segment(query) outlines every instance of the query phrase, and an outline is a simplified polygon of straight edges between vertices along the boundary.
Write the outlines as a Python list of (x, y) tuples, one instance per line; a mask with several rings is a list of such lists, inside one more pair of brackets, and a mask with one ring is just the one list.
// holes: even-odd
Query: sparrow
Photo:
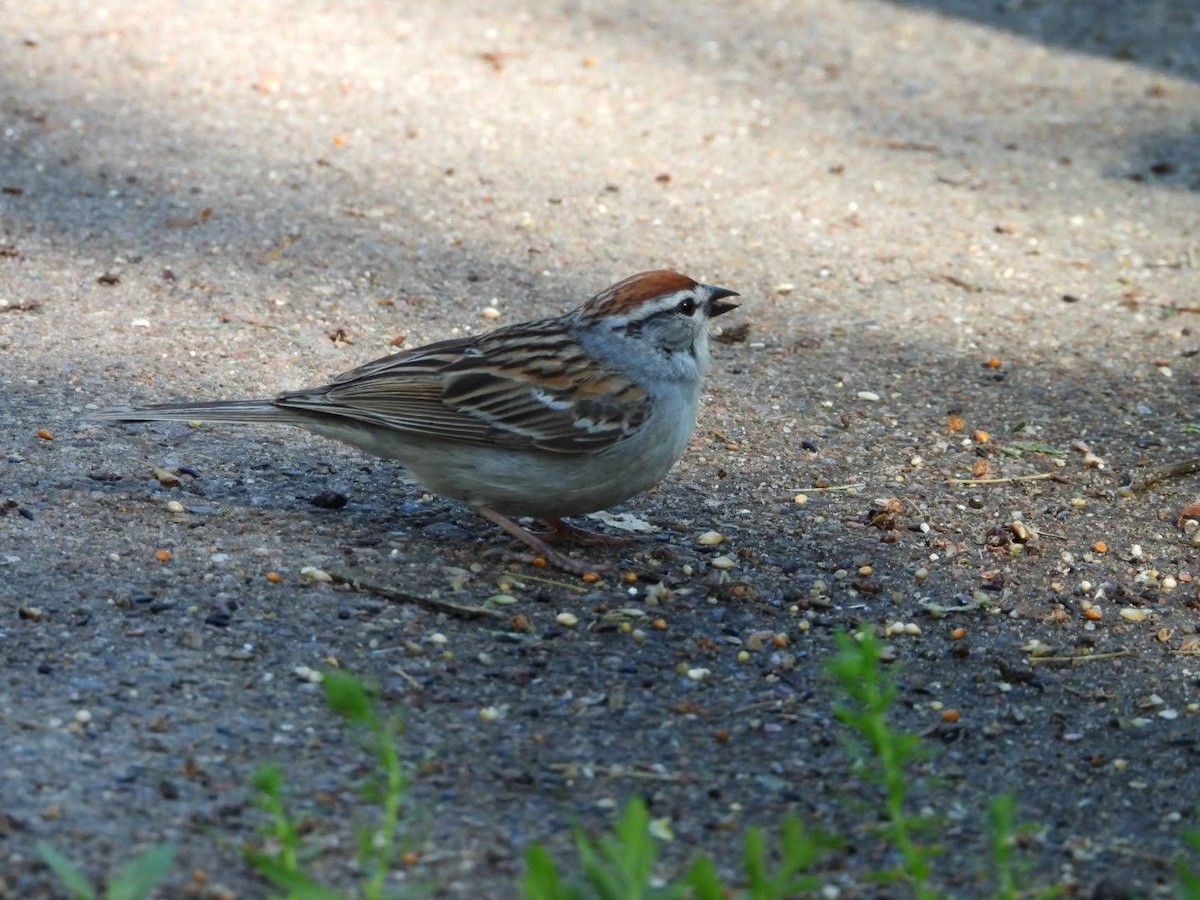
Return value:
[[(568, 524), (564, 519), (614, 506), (660, 483), (683, 453), (696, 423), (702, 379), (709, 367), (709, 321), (738, 307), (727, 299), (739, 295), (732, 290), (702, 283), (668, 269), (636, 274), (608, 287), (564, 315), (518, 323), (479, 335), (451, 339), (395, 353), (346, 372), (326, 385), (266, 399), (177, 402), (103, 411), (94, 417), (109, 422), (196, 420), (225, 423), (293, 425), (402, 463), (427, 490), (460, 501), (531, 548), (548, 563), (575, 574), (594, 568), (550, 548), (549, 541), (566, 537), (584, 543), (619, 542)], [(550, 532), (531, 532), (516, 522), (517, 517), (534, 517), (552, 526)]]

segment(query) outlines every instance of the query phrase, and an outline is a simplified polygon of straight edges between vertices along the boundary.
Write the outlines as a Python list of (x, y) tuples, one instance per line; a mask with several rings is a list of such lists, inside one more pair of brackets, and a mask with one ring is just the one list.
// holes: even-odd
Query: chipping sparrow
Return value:
[[(516, 324), (481, 335), (443, 341), (391, 355), (345, 373), (327, 385), (270, 399), (176, 403), (101, 412), (96, 418), (112, 421), (200, 420), (294, 425), (403, 463), (426, 489), (461, 501), (566, 571), (579, 572), (589, 567), (550, 549), (548, 538), (605, 539), (561, 522), (561, 516), (584, 514), (615, 505), (659, 483), (683, 452), (695, 425), (701, 380), (708, 366), (708, 321), (737, 307), (723, 300), (736, 292), (698, 282), (670, 270), (635, 274), (603, 291), (565, 315)], [(536, 516), (552, 526), (553, 532), (534, 534), (523, 528), (509, 516)]]

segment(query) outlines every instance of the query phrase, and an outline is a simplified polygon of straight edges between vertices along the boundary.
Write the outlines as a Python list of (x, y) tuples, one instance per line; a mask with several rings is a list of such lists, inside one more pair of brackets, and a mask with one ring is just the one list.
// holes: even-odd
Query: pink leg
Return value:
[(488, 507), (476, 507), (475, 511), (482, 517), (495, 524), (530, 547), (549, 564), (570, 573), (579, 575), (605, 568), (570, 558), (552, 549), (542, 536), (533, 534), (509, 518)]

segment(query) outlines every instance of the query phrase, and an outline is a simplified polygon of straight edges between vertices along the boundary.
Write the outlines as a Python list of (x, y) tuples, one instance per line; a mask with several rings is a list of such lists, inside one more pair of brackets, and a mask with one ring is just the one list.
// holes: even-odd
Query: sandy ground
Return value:
[[(326, 879), (349, 884), (365, 757), (294, 669), (340, 664), (370, 680), (409, 721), (404, 754), (414, 767), (410, 845), (420, 861), (396, 880), (434, 880), (448, 896), (512, 896), (528, 843), (568, 848), (572, 824), (603, 828), (636, 791), (673, 827), (664, 873), (701, 848), (732, 865), (741, 828), (795, 813), (850, 838), (825, 875), (840, 897), (878, 896), (865, 876), (888, 863), (860, 810), (872, 789), (856, 780), (839, 739), (823, 665), (836, 630), (914, 622), (922, 632), (890, 640), (904, 677), (897, 722), (938, 744), (914, 800), (944, 817), (940, 886), (954, 896), (985, 896), (982, 811), (990, 794), (1014, 787), (1028, 822), (1029, 883), (1107, 897), (1163, 893), (1198, 799), (1197, 536), (1181, 514), (1200, 492), (1195, 476), (1128, 491), (1148, 469), (1197, 455), (1200, 276), (1200, 7), (1195, 3), (1042, 2), (470, 3), (29, 3), (0, 5), (0, 753), (0, 896), (57, 896), (32, 847), (47, 839), (99, 878), (144, 844), (170, 839), (182, 854), (166, 896), (264, 896), (238, 849), (262, 828), (247, 782), (260, 761), (283, 762)], [(665, 266), (741, 291), (746, 303), (725, 324), (694, 445), (666, 483), (621, 508), (662, 529), (660, 539), (609, 559), (637, 582), (546, 582), (490, 553), (510, 543), (456, 504), (425, 495), (399, 468), (302, 434), (175, 426), (101, 429), (80, 420), (94, 407), (164, 399), (263, 395), (315, 383), (393, 349), (490, 327), (565, 310), (625, 274)], [(312, 565), (472, 606), (501, 591), (519, 600), (499, 622), (467, 621), (303, 580)], [(613, 618), (629, 607), (646, 612), (640, 642)], [(146, 463), (183, 472), (179, 488), (161, 486)], [(309, 502), (325, 490), (347, 496), (340, 511)], [(961, 485), (947, 479), (1052, 477)]]

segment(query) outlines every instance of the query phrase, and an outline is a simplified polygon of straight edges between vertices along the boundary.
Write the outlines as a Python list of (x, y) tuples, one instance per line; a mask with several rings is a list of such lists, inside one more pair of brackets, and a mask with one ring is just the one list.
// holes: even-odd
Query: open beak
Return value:
[(706, 305), (707, 314), (711, 318), (718, 316), (737, 308), (739, 304), (724, 302), (723, 298), (740, 296), (737, 292), (716, 286), (706, 285), (709, 292), (709, 298)]

